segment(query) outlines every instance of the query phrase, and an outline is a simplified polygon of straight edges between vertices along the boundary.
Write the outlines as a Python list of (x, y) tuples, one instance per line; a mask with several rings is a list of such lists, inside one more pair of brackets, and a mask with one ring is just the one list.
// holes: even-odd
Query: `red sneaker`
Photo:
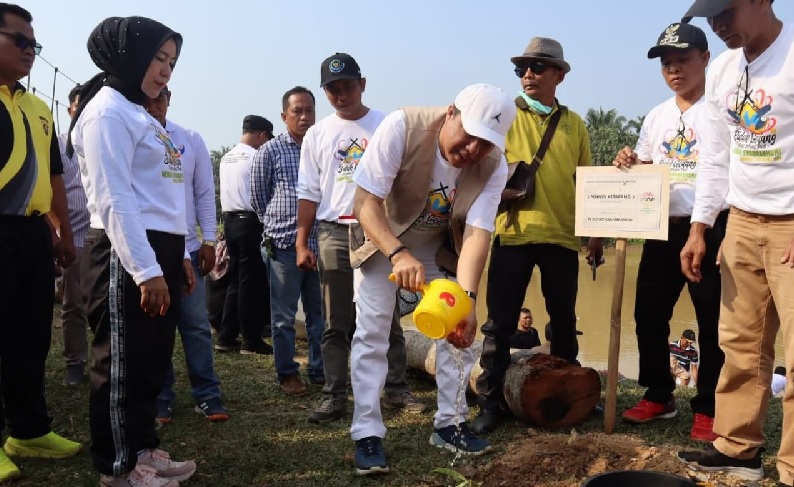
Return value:
[(626, 421), (634, 423), (645, 423), (655, 419), (667, 419), (675, 417), (677, 413), (675, 402), (675, 398), (672, 397), (667, 403), (657, 403), (642, 399), (637, 405), (623, 413), (622, 418)]
[(704, 414), (694, 413), (693, 425), (690, 432), (690, 436), (692, 439), (697, 441), (712, 442), (719, 436), (713, 432), (714, 419)]

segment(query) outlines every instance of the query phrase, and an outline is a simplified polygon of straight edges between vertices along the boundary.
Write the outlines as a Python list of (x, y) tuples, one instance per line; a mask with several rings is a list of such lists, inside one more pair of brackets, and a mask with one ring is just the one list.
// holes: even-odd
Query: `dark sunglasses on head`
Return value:
[(19, 49), (24, 50), (29, 48), (33, 49), (33, 50), (36, 55), (40, 54), (42, 47), (38, 42), (34, 39), (27, 38), (24, 34), (17, 32), (10, 32), (0, 31), (0, 33), (9, 37), (13, 39), (15, 44)]
[(516, 66), (514, 70), (515, 74), (520, 78), (524, 76), (528, 68), (530, 70), (535, 74), (538, 75), (544, 73), (547, 69), (555, 67), (552, 65), (542, 61), (532, 60), (533, 61), (528, 61)]

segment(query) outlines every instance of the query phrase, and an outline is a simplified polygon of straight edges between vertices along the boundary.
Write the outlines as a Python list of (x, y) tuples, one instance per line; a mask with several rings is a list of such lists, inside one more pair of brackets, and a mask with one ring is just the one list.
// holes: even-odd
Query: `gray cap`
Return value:
[(535, 37), (530, 40), (522, 55), (511, 58), (511, 62), (517, 65), (523, 60), (541, 60), (557, 66), (567, 73), (571, 70), (570, 66), (564, 59), (563, 49), (560, 43), (553, 39), (541, 37)]
[(682, 19), (682, 22), (687, 23), (694, 17), (710, 17), (715, 16), (725, 10), (732, 0), (695, 0)]

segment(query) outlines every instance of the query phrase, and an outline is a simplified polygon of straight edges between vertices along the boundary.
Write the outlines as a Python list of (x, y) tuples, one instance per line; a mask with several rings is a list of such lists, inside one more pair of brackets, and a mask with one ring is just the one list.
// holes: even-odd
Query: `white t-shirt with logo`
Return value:
[(728, 50), (712, 62), (707, 73), (706, 94), (710, 132), (704, 136), (705, 145), (700, 157), (697, 181), (697, 199), (692, 220), (712, 225), (725, 195), (729, 204), (748, 212), (772, 215), (794, 214), (794, 26), (785, 25), (778, 37), (760, 56), (748, 64), (742, 49)]
[(301, 155), (297, 191), (298, 198), (318, 203), (316, 219), (342, 223), (349, 223), (355, 221), (352, 215), (352, 208), (356, 185), (353, 181), (353, 173), (364, 154), (376, 129), (386, 115), (382, 112), (370, 109), (362, 118), (354, 121), (342, 119), (336, 114), (330, 115), (311, 127), (304, 137), (301, 147)]
[(655, 164), (666, 164), (670, 166), (670, 216), (690, 216), (694, 205), (695, 195), (695, 181), (698, 156), (702, 144), (699, 139), (700, 127), (706, 120), (706, 107), (704, 99), (700, 100), (682, 113), (676, 104), (675, 97), (671, 98), (653, 108), (645, 117), (635, 149), (638, 157), (641, 161), (651, 161)]
[(223, 156), (219, 165), (219, 187), (221, 208), (223, 212), (236, 211), (254, 211), (251, 202), (251, 193), (250, 186), (253, 158), (256, 153), (256, 149), (244, 143), (239, 143)]
[[(365, 154), (355, 171), (353, 179), (356, 184), (374, 195), (385, 199), (392, 189), (393, 182), (400, 168), (405, 150), (406, 132), (405, 115), (402, 110), (397, 110), (386, 117), (376, 131)], [(425, 208), (411, 229), (428, 232), (440, 232), (447, 229), (460, 171), (449, 164), (437, 150)], [(467, 224), (490, 232), (494, 231), (496, 214), (502, 191), (506, 185), (508, 172), (506, 162), (502, 156), (502, 161), (470, 208), (466, 220)]]
[(180, 153), (163, 127), (140, 106), (132, 103), (113, 88), (104, 86), (87, 105), (75, 125), (72, 135), (88, 203), (91, 228), (105, 230), (123, 266), (137, 284), (163, 274), (146, 234), (146, 229), (179, 235), (187, 235), (184, 180)]
[(215, 241), (216, 227), (215, 191), (211, 157), (203, 139), (196, 131), (185, 128), (169, 120), (166, 120), (166, 130), (169, 136), (181, 154), (182, 166), (185, 182), (186, 217), (188, 234), (186, 238), (186, 247), (189, 252), (197, 251), (201, 246), (196, 229), (197, 223), (201, 229), (204, 241)]

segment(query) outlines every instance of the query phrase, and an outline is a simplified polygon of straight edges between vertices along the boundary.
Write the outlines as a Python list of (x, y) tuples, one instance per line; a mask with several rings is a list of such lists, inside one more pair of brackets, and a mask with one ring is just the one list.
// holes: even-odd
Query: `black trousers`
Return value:
[(487, 293), (488, 322), (482, 327), (484, 339), (480, 363), (483, 371), (476, 382), (481, 405), (485, 409), (497, 409), (503, 402), (502, 384), (506, 370), (510, 363), (510, 340), (516, 331), (519, 315), (534, 268), (538, 267), (542, 275), (541, 287), (551, 324), (553, 338), (550, 353), (574, 363), (578, 354), (575, 306), (578, 287), (578, 252), (557, 245), (547, 244), (530, 244), (514, 246), (502, 246), (497, 237), (493, 244), (488, 272)]
[(644, 398), (650, 401), (663, 403), (669, 400), (675, 388), (675, 381), (670, 370), (669, 342), (678, 337), (670, 337), (670, 323), (676, 302), (686, 284), (695, 310), (698, 328), (699, 359), (697, 381), (697, 394), (691, 401), (692, 412), (714, 417), (714, 395), (717, 382), (724, 360), (724, 355), (718, 344), (718, 332), (721, 286), (719, 268), (716, 264), (718, 250), (725, 234), (728, 212), (724, 211), (718, 217), (713, 227), (705, 232), (706, 252), (701, 265), (702, 281), (696, 284), (688, 281), (681, 271), (680, 253), (688, 238), (690, 227), (689, 218), (671, 219), (667, 241), (647, 240), (644, 245), (638, 272), (635, 307), (635, 318), (639, 357), (639, 384), (647, 388)]
[(140, 308), (141, 290), (122, 266), (104, 230), (91, 229), (86, 237), (81, 271), (84, 294), (87, 299), (87, 314), (90, 327), (94, 333), (91, 375), (90, 413), (91, 452), (95, 469), (106, 475), (122, 475), (134, 468), (137, 461), (137, 451), (158, 447), (159, 441), (155, 429), (156, 399), (162, 388), (171, 359), (179, 313), (183, 282), (182, 263), (184, 258), (185, 236), (147, 230), (148, 240), (154, 250), (169, 289), (171, 304), (165, 316), (150, 317)]
[(0, 216), (0, 253), (3, 257), (3, 276), (0, 280), (0, 359), (0, 437), (5, 427), (6, 417), (10, 426), (10, 436), (20, 439), (36, 438), (50, 432), (51, 419), (48, 415), (45, 397), (45, 363), (50, 347), (55, 273), (50, 229), (43, 217)]
[(207, 297), (207, 302), (208, 316), (210, 324), (215, 331), (220, 331), (229, 281), (229, 273), (227, 272), (221, 278), (216, 281), (212, 279), (209, 275), (204, 277), (205, 286)]
[(255, 214), (251, 212), (225, 212), (224, 217), (224, 230), (226, 237), (229, 260), (229, 267), (227, 271), (229, 281), (218, 342), (224, 344), (233, 344), (241, 332), (244, 343), (257, 343), (265, 336), (270, 336), (270, 299), (268, 275), (260, 250), (261, 246), (263, 227)]

